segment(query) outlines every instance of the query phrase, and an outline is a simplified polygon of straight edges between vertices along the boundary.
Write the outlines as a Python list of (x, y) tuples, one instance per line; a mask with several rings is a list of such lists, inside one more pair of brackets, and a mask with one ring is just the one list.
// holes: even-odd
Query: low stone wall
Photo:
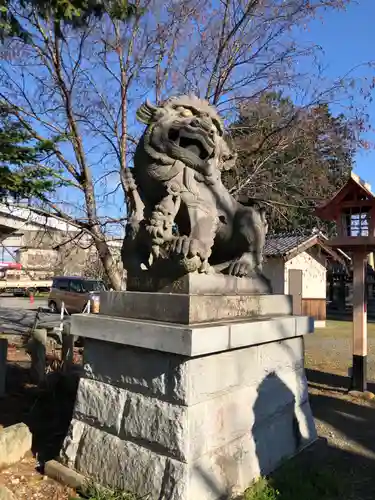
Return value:
[(254, 478), (272, 471), (284, 458), (289, 457), (316, 438), (316, 434), (308, 400), (307, 385), (303, 365), (303, 337), (299, 336), (272, 342), (190, 358), (176, 354), (151, 350), (90, 338), (85, 339), (85, 376), (80, 382), (72, 422), (61, 453), (61, 461), (66, 465), (107, 485), (150, 496), (150, 500), (218, 500), (245, 490)]

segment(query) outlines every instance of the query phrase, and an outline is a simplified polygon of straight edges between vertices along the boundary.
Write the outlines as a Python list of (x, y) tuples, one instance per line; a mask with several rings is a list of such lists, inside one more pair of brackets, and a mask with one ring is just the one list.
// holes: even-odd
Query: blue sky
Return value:
[[(375, 60), (375, 0), (360, 0), (356, 3), (354, 2), (344, 11), (328, 11), (323, 14), (323, 22), (318, 20), (313, 23), (303, 37), (321, 46), (324, 51), (324, 62), (326, 66), (327, 75), (331, 78), (338, 77), (360, 64)], [(365, 180), (371, 183), (375, 190), (375, 149), (357, 153), (355, 172)], [(366, 111), (370, 116), (370, 122), (375, 129), (375, 98), (373, 103), (368, 104)], [(360, 76), (375, 77), (375, 68), (364, 66), (359, 70)], [(375, 143), (375, 132), (366, 133), (366, 139)]]

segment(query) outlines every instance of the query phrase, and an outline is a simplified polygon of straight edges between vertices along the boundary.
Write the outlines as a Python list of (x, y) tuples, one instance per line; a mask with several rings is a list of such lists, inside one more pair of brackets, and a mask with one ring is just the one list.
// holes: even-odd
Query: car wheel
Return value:
[(56, 303), (54, 301), (50, 301), (48, 304), (49, 308), (52, 313), (56, 314), (60, 312), (58, 308)]

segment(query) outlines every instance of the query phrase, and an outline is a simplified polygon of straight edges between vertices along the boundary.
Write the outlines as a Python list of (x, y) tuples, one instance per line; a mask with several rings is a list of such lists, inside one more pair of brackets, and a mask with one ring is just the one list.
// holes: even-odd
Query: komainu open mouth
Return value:
[(190, 133), (186, 131), (171, 128), (168, 134), (168, 138), (175, 143), (179, 147), (189, 151), (202, 160), (206, 160), (210, 157), (212, 153), (214, 148), (209, 146), (203, 138), (197, 134)]

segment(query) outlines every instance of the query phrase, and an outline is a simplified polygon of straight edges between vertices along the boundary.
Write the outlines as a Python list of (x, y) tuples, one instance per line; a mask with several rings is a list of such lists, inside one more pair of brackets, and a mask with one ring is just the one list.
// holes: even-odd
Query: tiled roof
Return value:
[(264, 256), (269, 257), (284, 256), (301, 245), (306, 243), (309, 240), (317, 236), (317, 233), (313, 232), (308, 234), (296, 234), (290, 233), (276, 234), (272, 234), (267, 237), (264, 252)]

